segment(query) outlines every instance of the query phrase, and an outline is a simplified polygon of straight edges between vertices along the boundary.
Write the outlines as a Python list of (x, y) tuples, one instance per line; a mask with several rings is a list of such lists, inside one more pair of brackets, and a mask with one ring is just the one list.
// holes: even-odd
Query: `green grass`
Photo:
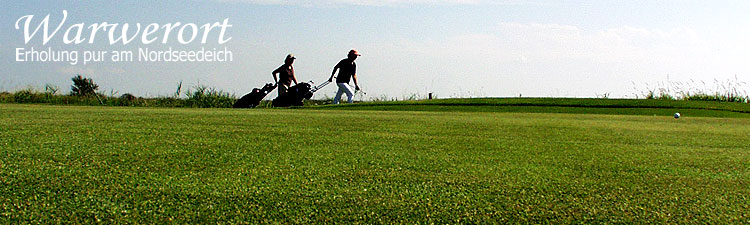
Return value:
[[(532, 106), (545, 113), (494, 112), (503, 106), (475, 104), (436, 106), (443, 107), (469, 107), (418, 111), (373, 111), (379, 107), (400, 108), (382, 105), (247, 110), (52, 106), (0, 104), (0, 224), (37, 223), (253, 223), (551, 223), (667, 223), (750, 224), (750, 118), (686, 117), (676, 120), (667, 115), (650, 116), (651, 108), (619, 107), (649, 116), (546, 113), (570, 106)], [(697, 113), (725, 112), (742, 117), (742, 106), (710, 106), (740, 108), (733, 111), (694, 109)], [(671, 111), (667, 103), (652, 102)], [(593, 111), (613, 108), (591, 106)], [(622, 104), (617, 100), (600, 104)]]
[(473, 98), (469, 99), (444, 99), (428, 100), (381, 102), (367, 102), (355, 104), (327, 105), (309, 107), (315, 109), (373, 110), (390, 111), (428, 111), (451, 112), (517, 112), (550, 113), (597, 114), (622, 115), (673, 115), (676, 111), (686, 115), (702, 117), (750, 117), (750, 104), (729, 102), (656, 100), (652, 99), (595, 99), (573, 98)]

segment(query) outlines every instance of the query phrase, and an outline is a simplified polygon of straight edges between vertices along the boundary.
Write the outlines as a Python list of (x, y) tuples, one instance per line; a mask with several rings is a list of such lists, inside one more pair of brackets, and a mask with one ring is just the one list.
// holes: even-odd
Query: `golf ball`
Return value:
[(679, 119), (681, 116), (681, 114), (679, 113), (675, 113), (674, 116), (675, 119)]

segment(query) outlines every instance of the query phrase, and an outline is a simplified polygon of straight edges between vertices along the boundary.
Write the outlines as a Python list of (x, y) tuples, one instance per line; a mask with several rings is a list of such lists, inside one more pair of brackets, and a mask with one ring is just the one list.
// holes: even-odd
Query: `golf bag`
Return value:
[(272, 101), (272, 105), (275, 107), (304, 106), (303, 99), (310, 99), (316, 91), (320, 89), (330, 83), (327, 81), (317, 86), (313, 86), (309, 83), (302, 82), (289, 88), (286, 93), (282, 94)]
[(277, 86), (271, 83), (268, 83), (260, 89), (259, 88), (255, 88), (249, 93), (240, 98), (233, 106), (233, 108), (253, 108), (260, 104), (263, 98), (268, 94)]

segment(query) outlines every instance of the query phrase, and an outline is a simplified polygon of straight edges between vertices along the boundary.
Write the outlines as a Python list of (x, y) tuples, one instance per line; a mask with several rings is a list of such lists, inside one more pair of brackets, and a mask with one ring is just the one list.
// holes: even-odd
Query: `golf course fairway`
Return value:
[[(0, 224), (47, 223), (174, 223), (223, 224), (358, 223), (371, 224), (436, 223), (659, 223), (750, 224), (750, 119), (743, 111), (732, 117), (694, 116), (683, 111), (683, 118), (672, 119), (673, 109), (661, 109), (665, 114), (613, 115), (607, 113), (487, 112), (493, 110), (416, 110), (382, 111), (377, 107), (352, 109), (345, 107), (246, 110), (61, 106), (2, 104), (0, 108)], [(499, 107), (490, 105), (464, 107)]]

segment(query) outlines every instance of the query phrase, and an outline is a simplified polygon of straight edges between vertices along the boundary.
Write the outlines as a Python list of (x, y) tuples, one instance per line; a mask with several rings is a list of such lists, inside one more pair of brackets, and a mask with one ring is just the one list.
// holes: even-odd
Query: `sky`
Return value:
[[(463, 0), (291, 0), (101, 1), (4, 1), (0, 9), (0, 91), (12, 91), (29, 87), (41, 89), (48, 84), (59, 87), (65, 93), (69, 92), (72, 77), (78, 74), (93, 78), (105, 94), (132, 94), (148, 97), (172, 95), (181, 81), (185, 89), (203, 84), (240, 96), (273, 80), (271, 72), (282, 64), (286, 54), (296, 54), (295, 70), (299, 81), (323, 82), (330, 76), (333, 66), (355, 47), (363, 55), (357, 60), (359, 84), (366, 93), (359, 98), (405, 98), (433, 93), (440, 98), (459, 97), (593, 97), (635, 98), (649, 90), (675, 83), (711, 87), (729, 80), (735, 83), (750, 82), (750, 76), (750, 1), (697, 1), (691, 0), (633, 1)], [(232, 25), (225, 34), (232, 39), (224, 44), (217, 44), (217, 33), (213, 33), (206, 45), (196, 42), (181, 44), (173, 39), (166, 44), (118, 43), (110, 45), (103, 33), (93, 44), (64, 44), (60, 33), (44, 46), (39, 35), (25, 44), (23, 30), (15, 29), (16, 20), (26, 15), (33, 15), (36, 22), (49, 14), (51, 26), (60, 22), (63, 9), (69, 13), (62, 30), (76, 23), (92, 24), (97, 23), (141, 24), (192, 23), (199, 25), (227, 20)], [(232, 62), (96, 62), (85, 65), (60, 62), (16, 62), (16, 49), (29, 47), (62, 50), (134, 50), (139, 48), (188, 50), (226, 48), (234, 55)], [(337, 92), (334, 84), (316, 93), (316, 98), (331, 97)]]

